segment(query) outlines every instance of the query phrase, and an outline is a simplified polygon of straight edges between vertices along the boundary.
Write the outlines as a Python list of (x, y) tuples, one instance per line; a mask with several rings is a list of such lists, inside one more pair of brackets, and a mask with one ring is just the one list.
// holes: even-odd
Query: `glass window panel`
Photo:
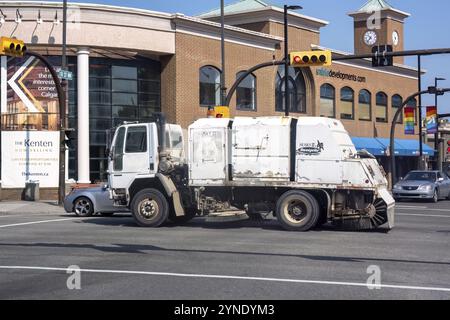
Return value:
[(347, 87), (344, 87), (341, 91), (341, 101), (349, 101), (353, 102), (354, 100), (354, 92), (351, 88)]
[(89, 89), (93, 91), (110, 91), (111, 89), (111, 82), (109, 78), (92, 78), (92, 76), (89, 80)]
[(118, 118), (129, 118), (133, 119), (137, 118), (138, 107), (122, 106), (113, 106), (113, 117)]
[(138, 69), (138, 73), (139, 79), (155, 80), (159, 80), (160, 78), (160, 74), (161, 72), (159, 63), (158, 65), (154, 64), (156, 65), (152, 65), (141, 67)]
[(384, 106), (377, 105), (376, 108), (376, 120), (379, 122), (387, 122), (387, 108), (388, 107)]
[(98, 118), (106, 118), (110, 119), (112, 115), (111, 112), (111, 106), (107, 105), (93, 105), (91, 104), (89, 109), (90, 115), (91, 117)]
[(160, 92), (160, 82), (158, 81), (145, 81), (141, 80), (140, 82), (139, 80), (139, 92), (148, 93), (154, 93), (159, 94)]
[(102, 119), (90, 118), (89, 122), (90, 128), (90, 130), (100, 131), (102, 130), (106, 130), (111, 128), (111, 120), (109, 119)]
[(147, 132), (146, 127), (142, 126), (143, 127), (129, 127), (127, 131), (126, 145), (125, 150), (126, 153), (142, 153), (147, 151)]
[(335, 117), (334, 106), (334, 99), (322, 98), (320, 100), (320, 115), (326, 117), (331, 117), (331, 118)]
[(125, 122), (136, 122), (136, 118), (113, 118), (113, 127), (116, 127), (121, 125)]
[[(400, 108), (402, 106), (403, 102), (403, 98), (399, 95), (395, 95), (392, 97), (392, 101), (393, 117), (394, 117), (399, 107)], [(403, 113), (400, 113), (400, 115), (397, 121), (397, 123), (403, 123)]]
[(90, 132), (90, 144), (93, 145), (99, 145), (103, 146), (106, 145), (106, 132)]
[[(252, 110), (256, 110), (256, 79), (254, 75), (249, 75), (241, 82), (236, 91), (237, 107), (239, 109)], [(244, 73), (240, 71), (237, 75), (237, 79)]]
[(211, 106), (218, 105), (220, 100), (220, 71), (216, 68), (209, 66), (200, 68), (200, 105), (205, 106)]
[(366, 90), (362, 90), (359, 95), (359, 102), (362, 103), (367, 104), (371, 104), (371, 93)]
[(340, 104), (341, 114), (341, 118), (350, 120), (354, 119), (354, 105), (353, 101), (348, 101), (342, 100)]
[(115, 105), (135, 106), (139, 105), (138, 104), (138, 96), (137, 94), (123, 93), (113, 93), (112, 96), (112, 104)]
[(320, 92), (321, 98), (335, 99), (335, 91), (334, 87), (328, 84), (325, 84), (321, 86)]
[[(306, 90), (305, 81), (302, 72), (298, 69), (290, 67), (289, 70), (289, 108), (291, 112), (306, 113)], [(285, 89), (284, 66), (280, 66), (277, 73), (276, 80), (276, 94), (276, 111), (285, 111)]]
[(376, 104), (380, 106), (387, 106), (387, 95), (381, 92), (377, 94), (376, 99)]
[(111, 72), (110, 72), (111, 70), (109, 65), (101, 65), (91, 64), (89, 68), (90, 68), (90, 76), (93, 77), (110, 77)]
[(140, 93), (139, 96), (139, 105), (145, 107), (149, 107), (154, 108), (159, 110), (160, 108), (160, 96), (158, 95), (152, 94), (148, 94)]
[[(107, 159), (106, 150), (106, 146), (91, 146), (90, 149), (90, 157), (92, 158), (103, 159)], [(91, 168), (91, 170), (98, 171), (100, 170)]]
[(160, 111), (154, 108), (142, 108), (141, 106), (139, 113), (139, 117), (140, 119), (147, 118), (151, 118), (154, 113)]
[(126, 92), (130, 92), (134, 93), (137, 92), (137, 81), (133, 80), (113, 80), (112, 83), (112, 90), (115, 91)]
[(371, 120), (371, 105), (369, 104), (360, 103), (359, 106), (359, 119), (362, 120)]
[(112, 77), (114, 78), (131, 79), (136, 80), (137, 78), (137, 68), (135, 67), (115, 66), (112, 66)]
[(107, 105), (111, 104), (111, 96), (110, 92), (100, 92), (90, 91), (89, 95), (90, 97), (90, 104), (103, 104), (103, 105), (107, 104)]

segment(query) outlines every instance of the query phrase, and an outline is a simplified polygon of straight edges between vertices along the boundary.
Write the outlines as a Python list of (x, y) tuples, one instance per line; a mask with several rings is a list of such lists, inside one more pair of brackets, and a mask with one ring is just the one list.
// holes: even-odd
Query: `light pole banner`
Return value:
[(438, 129), (437, 112), (437, 108), (434, 106), (430, 106), (426, 108), (427, 113), (426, 116), (426, 122), (427, 132), (428, 134), (432, 134), (437, 133)]
[(2, 166), (1, 170), (2, 176), (2, 188), (24, 188), (26, 182), (35, 181), (39, 181), (41, 188), (57, 188), (59, 183), (59, 132), (41, 131), (3, 131), (1, 137), (1, 144)]
[(405, 130), (405, 134), (408, 135), (414, 135), (415, 133), (415, 107), (405, 107), (404, 112)]

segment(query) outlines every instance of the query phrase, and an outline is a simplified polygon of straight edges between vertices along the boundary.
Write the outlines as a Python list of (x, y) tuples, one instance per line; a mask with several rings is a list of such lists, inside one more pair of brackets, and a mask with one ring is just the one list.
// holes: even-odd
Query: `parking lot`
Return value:
[[(397, 204), (397, 226), (393, 231), (355, 232), (337, 231), (328, 226), (306, 233), (294, 233), (283, 231), (276, 221), (245, 221), (224, 224), (207, 222), (200, 217), (184, 226), (168, 225), (159, 229), (139, 229), (129, 215), (119, 215), (109, 218), (99, 217), (79, 218), (59, 212), (59, 208), (36, 207), (39, 212), (29, 213), (19, 205), (0, 203), (5, 209), (9, 204), (10, 212), (0, 211), (0, 299), (248, 299), (450, 299), (450, 202), (443, 201), (436, 204), (421, 202), (416, 203), (402, 202)], [(75, 266), (80, 267), (79, 289), (70, 290), (67, 284), (71, 274), (66, 270)], [(374, 271), (379, 269), (380, 289), (369, 289), (367, 283)]]

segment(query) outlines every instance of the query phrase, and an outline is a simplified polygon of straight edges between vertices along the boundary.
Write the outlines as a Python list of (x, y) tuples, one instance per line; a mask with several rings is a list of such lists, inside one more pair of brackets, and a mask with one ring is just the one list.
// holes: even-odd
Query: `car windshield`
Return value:
[(436, 173), (432, 172), (411, 172), (406, 176), (404, 180), (407, 181), (413, 181), (411, 180), (420, 181), (424, 181), (435, 182), (436, 180)]

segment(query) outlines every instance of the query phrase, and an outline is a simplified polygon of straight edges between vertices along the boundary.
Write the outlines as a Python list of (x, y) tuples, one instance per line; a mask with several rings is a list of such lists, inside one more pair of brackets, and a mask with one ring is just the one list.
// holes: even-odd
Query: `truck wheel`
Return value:
[(277, 203), (276, 208), (277, 218), (283, 227), (285, 229), (289, 231), (308, 231), (316, 226), (320, 217), (320, 209), (317, 200), (307, 192), (294, 190), (287, 192), (281, 196)]
[(169, 216), (169, 205), (167, 200), (162, 193), (155, 189), (146, 189), (139, 192), (134, 198), (131, 205), (132, 213), (134, 218), (139, 226), (146, 227), (151, 227), (155, 228), (159, 227), (166, 222)]

